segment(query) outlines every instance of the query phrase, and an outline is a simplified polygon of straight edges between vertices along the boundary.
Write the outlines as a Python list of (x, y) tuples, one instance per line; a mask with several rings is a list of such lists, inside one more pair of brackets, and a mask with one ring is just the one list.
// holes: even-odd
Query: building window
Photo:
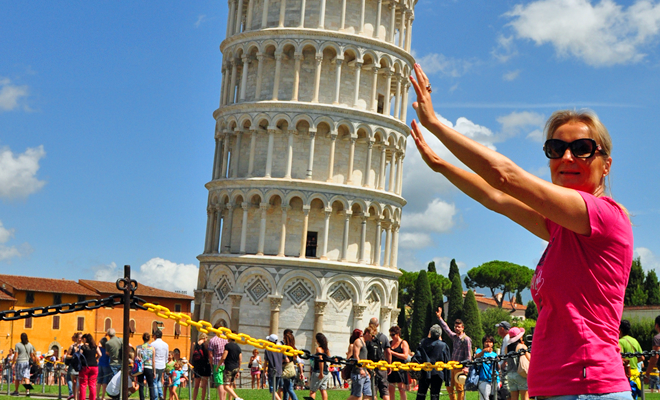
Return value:
[(177, 302), (174, 306), (174, 311), (180, 313), (182, 309), (182, 305), (178, 303)]
[(26, 298), (25, 302), (29, 304), (34, 303), (35, 299), (34, 298), (34, 292), (30, 291), (27, 291), (26, 294)]
[(385, 97), (382, 95), (378, 95), (377, 112), (377, 113), (382, 114), (384, 113), (384, 107)]
[(62, 304), (62, 294), (56, 293), (57, 294), (53, 294), (53, 304), (55, 305)]
[(78, 295), (78, 302), (86, 301), (86, 296), (84, 295)]
[(174, 338), (177, 339), (178, 339), (181, 334), (181, 325), (180, 325), (177, 323), (175, 323), (174, 330)]
[(77, 317), (77, 331), (83, 332), (85, 330), (84, 327), (85, 318), (83, 317)]
[(24, 320), (25, 321), (24, 326), (25, 329), (32, 329), (33, 325), (33, 318), (31, 317), (29, 317)]
[(132, 318), (129, 322), (129, 331), (130, 337), (134, 337), (133, 336), (136, 331), (136, 321), (133, 319)]
[(316, 256), (317, 244), (318, 232), (307, 232), (307, 236), (306, 247), (305, 256), (308, 257), (315, 258)]
[(162, 331), (164, 328), (164, 323), (160, 321), (153, 321), (152, 324), (152, 336), (158, 330)]
[(60, 317), (59, 315), (55, 315), (54, 317), (53, 315), (52, 325), (52, 329), (55, 330), (59, 330), (60, 328)]
[(104, 321), (104, 331), (107, 332), (111, 327), (112, 329), (112, 319), (110, 318), (106, 318)]

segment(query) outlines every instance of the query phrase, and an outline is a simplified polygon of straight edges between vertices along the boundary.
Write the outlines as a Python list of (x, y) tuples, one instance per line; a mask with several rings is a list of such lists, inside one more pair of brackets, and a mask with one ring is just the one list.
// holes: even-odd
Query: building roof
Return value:
[[(171, 299), (194, 300), (194, 297), (184, 294), (159, 289), (138, 283), (138, 287), (134, 294), (139, 297), (164, 298)], [(109, 282), (90, 280), (84, 280), (80, 279), (79, 283), (84, 286), (101, 294), (117, 294), (121, 293), (117, 288), (115, 282)]]
[[(474, 293), (477, 303), (481, 303), (493, 307), (497, 307), (497, 302), (491, 297), (487, 297), (481, 293)], [(504, 300), (502, 303), (502, 308), (510, 310), (514, 309), (517, 310), (525, 311), (527, 307), (525, 305), (517, 304), (514, 300), (513, 308), (511, 302)], [(497, 294), (501, 297), (501, 292)], [(466, 292), (464, 292), (465, 297)]]
[(63, 279), (58, 279), (34, 277), (25, 276), (7, 275), (0, 274), (0, 286), (5, 287), (9, 286), (15, 290), (41, 292), (81, 295), (98, 297), (97, 293), (85, 287), (74, 281)]
[(0, 291), (0, 301), (10, 301), (14, 302), (18, 300), (6, 293), (1, 290)]

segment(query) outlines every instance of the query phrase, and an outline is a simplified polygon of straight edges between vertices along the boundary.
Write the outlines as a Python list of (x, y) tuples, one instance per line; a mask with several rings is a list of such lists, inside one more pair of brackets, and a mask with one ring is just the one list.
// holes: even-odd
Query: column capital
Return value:
[(305, 215), (309, 214), (309, 213), (311, 209), (311, 205), (303, 205), (302, 210)]
[(209, 215), (209, 216), (213, 213), (214, 209), (212, 206), (208, 206), (210, 207), (207, 207), (207, 215)]
[(328, 302), (327, 300), (316, 300), (315, 303), (315, 314), (320, 315), (318, 314), (323, 314), (326, 306)]
[(259, 208), (260, 208), (262, 212), (266, 212), (269, 206), (269, 203), (260, 203)]
[(362, 319), (364, 314), (364, 312), (367, 308), (367, 305), (365, 304), (354, 304), (353, 307), (354, 314), (355, 318), (360, 319)]
[(303, 58), (303, 54), (301, 53), (294, 53), (294, 59), (295, 61), (299, 61)]
[(244, 294), (242, 293), (229, 293), (229, 297), (232, 301), (232, 307), (236, 307), (236, 308), (240, 307), (240, 303)]
[(257, 60), (261, 62), (265, 56), (265, 54), (261, 52), (259, 52), (256, 54)]
[(279, 295), (269, 295), (267, 296), (270, 302), (271, 311), (280, 311), (280, 307), (283, 299), (283, 296)]
[(343, 212), (347, 219), (351, 217), (353, 213), (353, 211), (351, 210), (344, 210)]
[(361, 70), (364, 64), (364, 62), (360, 61), (355, 61), (355, 68), (360, 68)]
[(335, 129), (334, 129), (329, 132), (329, 136), (332, 141), (335, 141), (337, 139), (338, 135), (338, 131)]
[(326, 207), (324, 210), (324, 211), (326, 215), (327, 218), (330, 214), (331, 214), (333, 210), (332, 207)]
[(373, 74), (373, 75), (377, 75), (379, 73), (380, 69), (380, 68), (374, 66), (374, 67), (371, 68), (371, 70)]
[(248, 63), (252, 60), (251, 59), (249, 54), (245, 54), (241, 57), (241, 61), (242, 60), (244, 64), (247, 63)]
[(375, 142), (376, 141), (372, 138), (369, 138), (368, 142), (367, 140), (368, 149), (373, 149)]
[(267, 130), (267, 133), (270, 135), (274, 135), (272, 134), (278, 133), (276, 132), (280, 129), (274, 129), (269, 127)]
[(317, 133), (317, 130), (312, 128), (310, 128), (308, 132), (310, 138), (314, 139)]
[(395, 323), (393, 322), (396, 321), (397, 321), (399, 315), (402, 310), (398, 308), (393, 308), (391, 311), (391, 324)]
[(274, 54), (274, 55), (276, 59), (276, 60), (281, 61), (282, 58), (284, 53), (281, 51), (276, 51)]
[(364, 212), (360, 214), (361, 221), (362, 223), (366, 223), (367, 220), (370, 219), (370, 214), (368, 212)]
[(315, 59), (318, 65), (319, 64), (323, 61), (323, 55), (321, 54), (317, 54), (315, 55)]
[(249, 209), (249, 203), (247, 202), (242, 202), (241, 204), (241, 208), (246, 211)]
[(384, 321), (386, 318), (387, 314), (390, 314), (392, 311), (393, 307), (389, 306), (381, 306), (380, 311), (380, 321)]
[(287, 129), (287, 134), (290, 135), (294, 135), (298, 134), (298, 131), (295, 129), (289, 129), (288, 131)]
[(226, 209), (231, 211), (232, 209), (233, 211), (234, 205), (230, 203), (228, 203), (228, 204), (217, 207), (220, 209), (220, 207), (224, 207)]
[(291, 210), (292, 207), (289, 205), (285, 205), (281, 206), (281, 209), (283, 213), (286, 213)]
[(344, 59), (343, 57), (336, 57), (334, 61), (337, 65), (341, 65), (343, 63)]

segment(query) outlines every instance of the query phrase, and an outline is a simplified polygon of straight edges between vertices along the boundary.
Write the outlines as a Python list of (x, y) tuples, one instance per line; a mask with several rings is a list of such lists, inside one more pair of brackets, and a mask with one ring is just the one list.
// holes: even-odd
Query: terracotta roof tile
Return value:
[(55, 293), (70, 294), (90, 296), (98, 297), (97, 293), (86, 288), (74, 281), (62, 279), (58, 279), (11, 275), (4, 275), (0, 274), (0, 286), (4, 284), (11, 287), (15, 290), (40, 292)]
[[(141, 297), (150, 297), (176, 299), (194, 300), (194, 297), (179, 293), (159, 289), (138, 283), (138, 287), (135, 293), (136, 296)], [(80, 284), (98, 292), (103, 295), (108, 294), (117, 294), (121, 292), (116, 287), (116, 282), (109, 282), (90, 280), (85, 280), (79, 279)]]
[(1, 291), (0, 292), (0, 301), (18, 301), (15, 298)]

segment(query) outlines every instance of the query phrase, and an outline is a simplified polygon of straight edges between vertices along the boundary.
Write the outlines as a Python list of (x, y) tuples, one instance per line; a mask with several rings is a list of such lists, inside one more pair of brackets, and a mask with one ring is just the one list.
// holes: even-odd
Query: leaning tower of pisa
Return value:
[(292, 328), (299, 348), (312, 348), (315, 332), (322, 332), (328, 337), (332, 354), (344, 354), (352, 329), (365, 327), (370, 317), (378, 317), (384, 330), (396, 321), (398, 284), (397, 253), (402, 207), (402, 169), (408, 128), (405, 123), (410, 72), (414, 61), (410, 53), (415, 0), (229, 0), (227, 36), (220, 46), (223, 57), (220, 105), (213, 115), (216, 121), (214, 162), (207, 205), (208, 221), (195, 298), (195, 317), (260, 338)]

